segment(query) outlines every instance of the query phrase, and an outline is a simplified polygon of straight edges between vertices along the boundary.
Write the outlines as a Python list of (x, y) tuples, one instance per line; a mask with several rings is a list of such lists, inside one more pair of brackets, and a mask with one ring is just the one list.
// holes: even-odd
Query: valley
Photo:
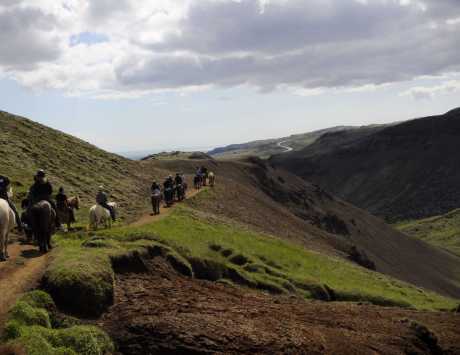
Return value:
[[(267, 160), (252, 156), (236, 159), (216, 158), (206, 154), (186, 153), (152, 155), (141, 161), (132, 161), (103, 151), (84, 142), (23, 118), (3, 113), (1, 139), (12, 143), (3, 146), (2, 163), (11, 179), (19, 204), (36, 169), (45, 168), (55, 186), (62, 186), (83, 199), (76, 229), (68, 233), (58, 233), (54, 238), (55, 247), (31, 284), (21, 286), (8, 303), (9, 312), (4, 317), (4, 348), (29, 354), (102, 354), (108, 352), (116, 354), (230, 353), (357, 353), (407, 354), (458, 353), (458, 308), (460, 304), (460, 260), (453, 243), (446, 244), (440, 235), (447, 225), (456, 231), (455, 213), (432, 219), (430, 223), (421, 221), (388, 225), (381, 219), (333, 194), (318, 181), (310, 182), (280, 166), (299, 153), (291, 141), (281, 140), (275, 144), (286, 151)], [(149, 216), (149, 184), (176, 172), (184, 173), (190, 188), (189, 199), (162, 211), (159, 217)], [(88, 210), (100, 183), (108, 187), (111, 199), (120, 203), (121, 220), (110, 230), (87, 231)], [(357, 140), (365, 140), (388, 129), (380, 126), (350, 131), (328, 132), (309, 147), (327, 155), (344, 146), (354, 146)], [(194, 191), (192, 179), (198, 165), (216, 173), (216, 186)], [(5, 279), (1, 270), (27, 270), (20, 263), (20, 253), (12, 254), (10, 261), (1, 265), (0, 276)], [(336, 146), (323, 143), (337, 135)], [(37, 158), (35, 151), (47, 153)], [(36, 134), (47, 139), (34, 140)]]

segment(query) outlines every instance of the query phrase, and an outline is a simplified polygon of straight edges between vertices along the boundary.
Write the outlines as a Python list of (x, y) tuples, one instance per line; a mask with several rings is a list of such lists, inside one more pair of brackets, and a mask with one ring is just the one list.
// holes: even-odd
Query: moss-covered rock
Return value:
[(95, 256), (91, 254), (86, 255), (82, 253), (81, 257), (68, 260), (65, 259), (66, 255), (63, 253), (52, 262), (45, 274), (43, 280), (43, 286), (46, 291), (50, 293), (59, 307), (72, 313), (87, 316), (98, 316), (109, 306), (113, 303), (114, 273), (109, 258), (105, 256)]
[(33, 325), (38, 325), (47, 328), (51, 328), (51, 321), (48, 313), (46, 309), (34, 307), (27, 303), (23, 301), (18, 301), (15, 305), (10, 311), (10, 317), (21, 324), (30, 326)]
[(9, 315), (4, 334), (4, 339), (7, 343), (10, 349), (22, 349), (29, 355), (74, 355), (78, 354), (93, 355), (102, 355), (110, 353), (114, 350), (113, 343), (107, 334), (97, 327), (79, 325), (57, 329), (52, 327), (50, 320), (50, 315), (45, 307), (52, 310), (54, 308), (54, 304), (49, 296), (42, 292), (33, 291), (35, 293), (28, 294), (15, 304)]

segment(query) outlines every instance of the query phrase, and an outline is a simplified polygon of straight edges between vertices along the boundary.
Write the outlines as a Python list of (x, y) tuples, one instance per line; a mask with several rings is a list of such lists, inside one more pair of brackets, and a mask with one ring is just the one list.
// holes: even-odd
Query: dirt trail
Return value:
[(35, 246), (20, 243), (17, 239), (13, 237), (14, 242), (8, 246), (8, 250), (10, 257), (8, 261), (0, 263), (0, 334), (3, 329), (6, 316), (11, 307), (20, 295), (27, 291), (36, 287), (42, 277), (46, 267), (48, 258), (48, 254), (44, 255), (40, 254)]
[[(130, 224), (131, 227), (138, 227), (152, 223), (161, 219), (169, 215), (174, 209), (175, 205), (171, 207), (165, 207), (163, 203), (162, 203), (160, 207), (160, 214), (158, 215), (154, 215), (146, 214), (136, 221)], [(203, 191), (206, 190), (206, 187), (203, 188), (199, 190), (192, 188), (190, 188), (187, 192), (187, 199), (194, 197), (194, 196)]]

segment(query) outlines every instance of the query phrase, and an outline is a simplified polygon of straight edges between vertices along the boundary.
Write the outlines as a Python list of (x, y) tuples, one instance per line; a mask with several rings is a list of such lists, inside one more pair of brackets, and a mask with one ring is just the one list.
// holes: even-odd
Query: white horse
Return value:
[[(112, 219), (109, 210), (105, 208), (98, 204), (97, 205), (92, 206), (89, 213), (90, 213), (89, 217), (90, 223), (90, 228), (97, 230), (100, 225), (104, 225), (106, 229), (112, 227)], [(107, 204), (114, 209), (114, 213), (116, 214), (117, 205), (114, 201)]]
[(16, 225), (16, 219), (13, 210), (9, 206), (8, 202), (0, 198), (0, 261), (5, 261), (9, 256), (7, 250), (9, 238), (9, 234)]

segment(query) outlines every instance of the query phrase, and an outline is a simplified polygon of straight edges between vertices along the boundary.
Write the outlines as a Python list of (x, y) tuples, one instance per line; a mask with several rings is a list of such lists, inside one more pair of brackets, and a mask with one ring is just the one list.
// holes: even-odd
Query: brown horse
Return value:
[(71, 223), (75, 223), (75, 219), (74, 210), (79, 210), (80, 206), (80, 200), (78, 196), (68, 198), (66, 202), (66, 205), (60, 208), (58, 206), (57, 211), (58, 215), (61, 222), (62, 223), (67, 225), (67, 230), (71, 230)]

